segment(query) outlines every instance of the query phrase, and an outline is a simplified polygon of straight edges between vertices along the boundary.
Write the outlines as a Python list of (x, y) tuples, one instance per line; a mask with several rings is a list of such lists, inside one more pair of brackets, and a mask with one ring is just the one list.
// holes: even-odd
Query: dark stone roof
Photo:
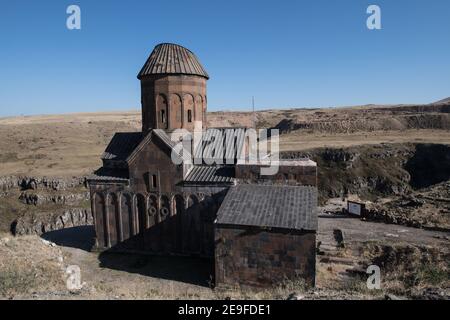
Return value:
[(242, 184), (230, 188), (218, 212), (217, 217), (216, 224), (281, 228), (297, 230), (317, 230), (317, 190), (315, 187), (303, 186), (275, 186), (248, 184)]
[[(202, 132), (202, 141), (194, 149), (194, 163), (197, 164), (210, 165), (214, 163), (218, 165), (224, 164), (235, 164), (242, 155), (245, 136), (245, 128), (210, 128)], [(180, 142), (172, 140), (170, 133), (168, 133), (162, 129), (153, 129), (152, 131), (168, 148), (172, 149)], [(178, 157), (181, 159), (183, 152), (180, 148), (177, 152)], [(190, 150), (186, 150), (187, 157), (191, 157)], [(228, 158), (230, 161), (226, 162)]]
[[(236, 164), (237, 160), (241, 158), (243, 150), (245, 135), (245, 128), (212, 128), (204, 131), (202, 135), (202, 140), (194, 150), (194, 159), (191, 159), (195, 165), (209, 165), (213, 164), (220, 165)], [(112, 161), (122, 163), (126, 161), (132, 161), (139, 153), (146, 144), (153, 139), (152, 136), (156, 136), (171, 152), (180, 141), (173, 141), (169, 133), (161, 129), (153, 129), (146, 133), (138, 132), (116, 133), (108, 145), (101, 158), (103, 161)], [(181, 163), (184, 150), (177, 150), (176, 155)], [(191, 158), (188, 150), (186, 150), (186, 157)], [(211, 172), (210, 180), (215, 175)], [(200, 172), (197, 170), (206, 170), (197, 168), (195, 172)], [(225, 172), (223, 168), (217, 172)]]
[(203, 184), (230, 184), (234, 183), (234, 175), (235, 177), (234, 167), (224, 166), (194, 166), (188, 174), (184, 180), (184, 182), (188, 183)]
[[(208, 164), (212, 164), (213, 160), (220, 164), (219, 159), (223, 164), (234, 164), (242, 156), (245, 134), (245, 128), (208, 128), (202, 136), (201, 148), (200, 145), (194, 148), (194, 159), (206, 159), (210, 161)], [(231, 160), (230, 163), (225, 162), (227, 159)]]
[[(176, 146), (177, 142), (172, 140), (170, 136), (162, 129), (152, 129), (153, 133), (171, 150), (171, 155), (172, 157), (173, 148)], [(183, 161), (182, 156), (182, 152), (180, 151), (181, 152), (174, 153), (174, 155), (180, 162), (181, 163)]]
[(207, 73), (193, 52), (177, 44), (163, 43), (156, 46), (139, 73), (137, 77), (140, 79), (145, 76), (161, 74), (177, 74), (196, 75), (204, 77), (208, 79), (209, 77)]
[(128, 170), (124, 169), (112, 168), (108, 168), (102, 167), (97, 170), (91, 175), (87, 177), (88, 182), (89, 181), (114, 182), (127, 182), (129, 181), (129, 177)]
[(172, 141), (171, 137), (167, 134), (165, 130), (161, 129), (153, 129), (153, 131), (166, 145), (172, 149), (176, 144), (177, 143), (176, 141)]
[(126, 133), (116, 133), (113, 137), (102, 156), (101, 159), (104, 160), (125, 161), (138, 145), (141, 141), (144, 135), (140, 132), (128, 132)]

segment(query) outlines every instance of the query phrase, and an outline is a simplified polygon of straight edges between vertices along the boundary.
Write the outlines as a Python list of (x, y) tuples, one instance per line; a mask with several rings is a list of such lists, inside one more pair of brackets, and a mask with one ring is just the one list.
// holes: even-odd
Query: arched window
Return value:
[(152, 183), (152, 188), (157, 188), (157, 175), (155, 174), (152, 175), (152, 181), (151, 179)]
[(185, 114), (185, 118), (186, 124), (189, 124), (188, 127), (191, 127), (194, 119), (193, 120), (194, 114), (194, 97), (190, 94), (185, 94), (183, 98), (184, 99), (183, 104), (183, 106)]
[(143, 176), (148, 192), (154, 191), (158, 189), (159, 187), (159, 172), (146, 172)]
[(163, 129), (168, 129), (167, 108), (167, 102), (166, 98), (163, 94), (159, 94), (156, 98), (156, 108), (157, 124)]

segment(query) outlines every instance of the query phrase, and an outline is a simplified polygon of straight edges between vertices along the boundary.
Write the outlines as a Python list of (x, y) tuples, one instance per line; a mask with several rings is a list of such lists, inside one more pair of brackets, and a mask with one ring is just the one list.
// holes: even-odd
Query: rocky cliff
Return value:
[(319, 190), (322, 201), (331, 198), (339, 197), (349, 194), (356, 194), (364, 199), (371, 200), (381, 196), (410, 194), (415, 189), (424, 188), (450, 179), (450, 146), (435, 144), (383, 144), (344, 148), (321, 148), (303, 152), (285, 152), (281, 153), (281, 158), (297, 158), (307, 156), (318, 163), (318, 174)]
[(5, 176), (0, 178), (0, 191), (7, 191), (16, 188), (20, 188), (20, 190), (38, 190), (36, 189), (53, 190), (57, 191), (59, 190), (63, 190), (80, 186), (86, 186), (86, 181), (85, 177), (60, 178), (56, 177), (39, 177), (17, 176)]
[(58, 230), (66, 228), (93, 224), (93, 215), (89, 209), (74, 208), (76, 209), (63, 210), (61, 213), (57, 213), (50, 215), (34, 214), (21, 217), (14, 221), (11, 228), (14, 235), (18, 235), (35, 234), (40, 235), (47, 232)]

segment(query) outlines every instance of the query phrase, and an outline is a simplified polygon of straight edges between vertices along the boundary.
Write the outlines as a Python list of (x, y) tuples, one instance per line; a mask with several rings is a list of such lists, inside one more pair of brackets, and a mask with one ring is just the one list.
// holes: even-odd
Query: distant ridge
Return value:
[(430, 104), (450, 104), (450, 97), (443, 99), (435, 102)]

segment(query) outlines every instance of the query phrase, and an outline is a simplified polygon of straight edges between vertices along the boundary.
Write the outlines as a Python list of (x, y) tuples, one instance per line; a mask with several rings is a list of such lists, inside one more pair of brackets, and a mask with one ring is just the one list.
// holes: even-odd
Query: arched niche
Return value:
[(165, 220), (166, 219), (170, 216), (170, 202), (168, 197), (164, 195), (162, 196), (161, 197), (161, 207), (159, 211), (160, 213), (160, 222)]
[(197, 254), (201, 252), (201, 233), (200, 235), (201, 226), (200, 207), (199, 202), (197, 196), (193, 195), (188, 195), (188, 207), (186, 211), (185, 218), (185, 236), (183, 242), (186, 251), (190, 253)]
[(97, 242), (99, 247), (108, 247), (107, 235), (105, 231), (105, 200), (103, 194), (99, 193), (94, 194), (95, 225)]
[(180, 95), (174, 93), (170, 95), (170, 124), (171, 128), (181, 128), (183, 119), (182, 118), (183, 113), (182, 108), (182, 100), (180, 96)]
[(196, 95), (195, 100), (195, 120), (198, 121), (203, 121), (203, 97), (200, 95)]
[(136, 199), (136, 210), (138, 218), (138, 233), (143, 233), (146, 228), (147, 224), (146, 211), (146, 201), (145, 196), (141, 194), (137, 194)]
[(198, 204), (199, 203), (198, 198), (196, 195), (192, 195), (192, 194), (187, 197), (187, 207), (189, 208), (194, 206)]
[(158, 199), (156, 195), (152, 194), (150, 196), (149, 194), (148, 209), (148, 215), (149, 227), (151, 227), (155, 225), (158, 221), (159, 210)]
[(167, 100), (166, 96), (162, 94), (158, 94), (156, 98), (156, 115), (157, 119), (156, 123), (158, 124), (158, 128), (163, 129), (168, 129), (168, 115)]
[(182, 215), (184, 211), (185, 207), (185, 202), (183, 196), (179, 194), (176, 194), (173, 198), (173, 207), (172, 214), (175, 215)]
[(203, 126), (206, 127), (207, 121), (207, 105), (206, 96), (204, 96), (203, 99), (203, 111), (202, 116)]
[(113, 246), (117, 244), (119, 240), (120, 228), (119, 224), (120, 222), (119, 218), (118, 203), (118, 196), (114, 193), (109, 193), (107, 196), (107, 218), (109, 238), (109, 246)]
[(173, 199), (172, 204), (173, 202), (172, 216), (175, 216), (174, 233), (174, 247), (177, 252), (180, 252), (182, 248), (182, 242), (184, 230), (183, 229), (183, 220), (185, 209), (185, 201), (182, 195), (178, 194), (173, 197)]
[(129, 193), (125, 193), (121, 195), (121, 220), (122, 230), (123, 240), (125, 240), (131, 237), (133, 233), (133, 222), (134, 224), (133, 218), (132, 201), (132, 197)]

